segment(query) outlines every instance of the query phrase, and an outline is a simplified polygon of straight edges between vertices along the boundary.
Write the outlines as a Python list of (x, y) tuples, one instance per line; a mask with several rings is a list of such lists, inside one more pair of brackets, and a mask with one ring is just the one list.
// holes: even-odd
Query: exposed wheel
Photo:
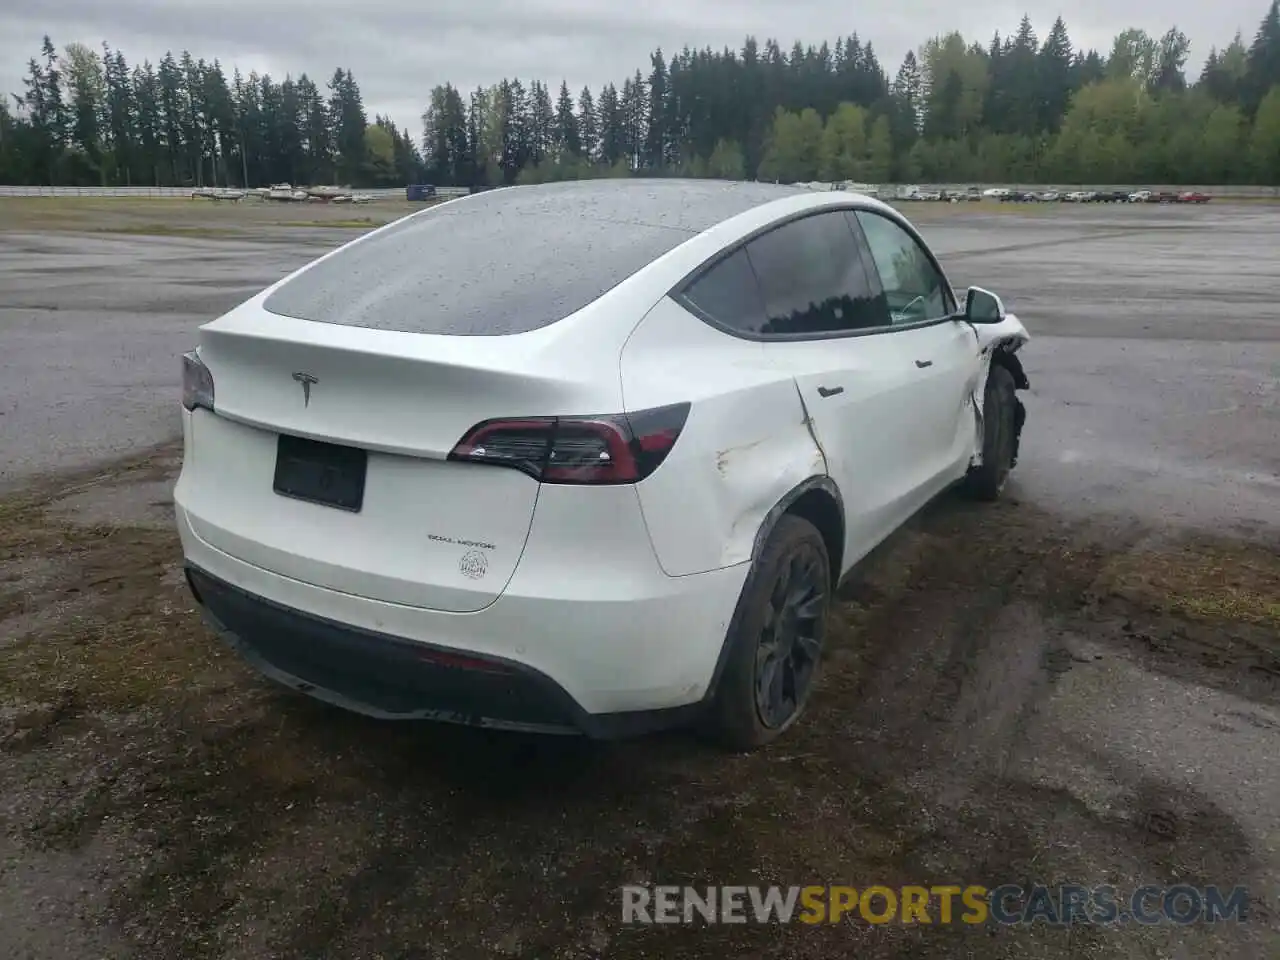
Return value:
[(1005, 367), (993, 363), (986, 383), (983, 410), (983, 438), (982, 465), (970, 470), (964, 481), (965, 492), (977, 499), (991, 502), (999, 498), (1016, 459), (1021, 424), (1020, 411), (1021, 405), (1017, 398), (1013, 376)]
[(776, 525), (756, 563), (747, 592), (743, 595), (730, 637), (728, 657), (708, 718), (710, 731), (722, 744), (736, 750), (751, 750), (767, 744), (788, 728), (802, 715), (817, 677), (831, 592), (830, 560), (822, 536), (808, 520), (785, 514)]

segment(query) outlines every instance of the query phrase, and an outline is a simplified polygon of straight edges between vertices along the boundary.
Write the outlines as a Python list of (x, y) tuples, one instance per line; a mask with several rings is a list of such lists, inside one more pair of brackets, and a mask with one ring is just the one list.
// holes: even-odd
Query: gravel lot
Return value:
[[(1280, 955), (1280, 321), (1279, 208), (1262, 206), (1060, 208), (1017, 212), (992, 204), (909, 208), (957, 281), (995, 288), (1032, 329), (1028, 434), (1008, 499), (988, 508), (944, 497), (870, 559), (837, 606), (826, 673), (806, 722), (773, 749), (748, 757), (725, 757), (680, 734), (606, 746), (428, 726), (387, 725), (340, 713), (262, 682), (199, 626), (181, 581), (170, 515), (178, 362), (197, 325), (355, 231), (330, 208), (259, 212), (184, 201), (0, 201), (0, 584), (0, 957), (18, 958), (593, 957), (1255, 958)], [(1063, 929), (876, 926), (622, 927), (620, 883), (932, 884), (1247, 884), (1253, 897), (1247, 924)], [(391, 203), (341, 215), (382, 219), (404, 211)]]

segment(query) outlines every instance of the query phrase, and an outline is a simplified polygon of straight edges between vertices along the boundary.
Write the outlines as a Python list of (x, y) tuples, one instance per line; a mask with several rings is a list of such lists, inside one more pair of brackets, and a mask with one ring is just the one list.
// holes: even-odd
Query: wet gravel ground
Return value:
[[(944, 497), (873, 556), (834, 609), (826, 673), (807, 720), (772, 749), (747, 757), (725, 757), (680, 734), (608, 746), (365, 721), (273, 688), (220, 648), (197, 622), (179, 576), (168, 511), (178, 359), (197, 324), (348, 233), (205, 238), (0, 231), (0, 459), (11, 490), (0, 503), (0, 950), (3, 958), (598, 957), (1255, 958), (1280, 954), (1280, 317), (1271, 303), (1280, 284), (1280, 208), (1262, 207), (1060, 209), (1022, 214), (983, 204), (983, 209), (909, 208), (957, 281), (996, 289), (1031, 328), (1028, 436), (1007, 498), (990, 507)], [(1027, 883), (1248, 885), (1252, 898), (1247, 923), (1073, 928), (868, 925), (622, 927), (618, 886), (630, 882), (926, 885)], [(126, 462), (89, 463), (133, 449)]]
[(194, 345), (194, 329), (332, 246), (333, 237), (322, 243), (268, 244), (229, 239), (0, 233), (0, 459), (0, 485), (10, 486), (33, 473), (79, 465), (130, 449), (144, 449), (180, 429), (172, 401), (180, 387), (180, 355)]
[(924, 231), (957, 286), (979, 284), (999, 292), (1036, 338), (1023, 359), (1032, 378), (1035, 429), (1029, 430), (1027, 458), (1018, 475), (1024, 492), (1057, 510), (1141, 516), (1150, 522), (1260, 532), (1267, 517), (1280, 524), (1280, 312), (1273, 291), (1280, 288), (1280, 253), (1273, 242), (1280, 225), (1280, 206), (1244, 205), (1198, 208), (1134, 205), (1047, 209), (1022, 215), (1000, 212), (967, 214), (916, 203), (905, 208)]

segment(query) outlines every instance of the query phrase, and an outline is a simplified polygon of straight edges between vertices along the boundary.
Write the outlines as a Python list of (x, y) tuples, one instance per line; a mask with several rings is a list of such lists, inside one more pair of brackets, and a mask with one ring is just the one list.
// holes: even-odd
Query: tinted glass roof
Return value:
[(573, 182), (490, 191), (411, 217), (316, 264), (272, 293), (263, 304), (268, 311), (301, 319), (384, 330), (451, 335), (497, 335), (524, 332), (551, 324), (583, 307), (644, 266), (705, 229), (762, 204), (795, 193), (797, 188), (725, 181), (613, 179)]

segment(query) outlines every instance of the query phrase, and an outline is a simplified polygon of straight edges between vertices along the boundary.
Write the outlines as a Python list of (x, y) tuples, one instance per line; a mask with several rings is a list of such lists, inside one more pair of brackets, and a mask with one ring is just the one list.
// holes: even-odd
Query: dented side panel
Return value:
[(769, 359), (761, 344), (729, 337), (690, 316), (675, 302), (665, 298), (646, 316), (623, 349), (621, 368), (623, 395), (628, 411), (684, 400), (693, 401), (693, 409), (680, 440), (659, 469), (637, 487), (645, 520), (660, 566), (671, 576), (685, 576), (750, 561), (758, 530), (775, 503), (806, 479), (827, 474), (826, 461), (812, 434), (791, 374)]

